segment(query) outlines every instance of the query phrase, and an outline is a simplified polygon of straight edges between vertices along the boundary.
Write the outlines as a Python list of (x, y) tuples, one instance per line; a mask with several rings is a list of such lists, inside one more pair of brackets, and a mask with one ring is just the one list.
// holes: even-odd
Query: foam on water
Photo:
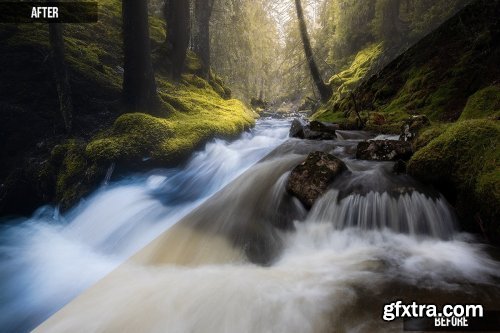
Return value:
[(236, 141), (215, 140), (207, 144), (204, 150), (195, 154), (183, 169), (157, 170), (147, 175), (137, 175), (102, 188), (68, 213), (60, 216), (54, 208), (43, 207), (29, 219), (8, 221), (0, 231), (1, 242), (0, 247), (0, 331), (13, 332), (22, 332), (34, 327), (81, 292), (104, 276), (131, 255), (136, 252), (225, 185), (288, 138), (289, 121), (266, 119), (258, 122), (255, 128), (244, 134)]
[[(499, 277), (499, 264), (485, 257), (481, 247), (469, 243), (459, 234), (455, 240), (444, 241), (431, 238), (417, 239), (409, 235), (395, 233), (389, 230), (361, 231), (353, 228), (338, 230), (328, 223), (298, 223), (296, 232), (283, 234), (285, 250), (277, 261), (268, 267), (239, 263), (232, 263), (191, 267), (125, 265), (61, 312), (39, 328), (36, 332), (164, 332), (167, 327), (169, 332), (332, 332), (400, 332), (400, 323), (385, 323), (380, 319), (383, 303), (393, 300), (389, 297), (410, 297), (410, 291), (419, 290), (421, 297), (433, 297), (458, 291), (462, 292), (462, 302), (470, 296), (471, 284), (493, 285), (493, 277)], [(405, 285), (408, 289), (399, 288), (398, 293), (384, 291), (395, 285)]]

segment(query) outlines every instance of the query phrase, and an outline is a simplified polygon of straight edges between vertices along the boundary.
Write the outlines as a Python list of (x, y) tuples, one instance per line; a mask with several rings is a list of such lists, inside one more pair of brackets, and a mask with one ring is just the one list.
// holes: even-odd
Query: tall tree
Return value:
[(122, 98), (126, 108), (130, 111), (139, 111), (154, 114), (158, 111), (159, 103), (153, 69), (151, 59), (151, 52), (149, 32), (148, 11), (148, 0), (123, 0), (122, 4), (124, 63), (124, 74)]
[(295, 4), (299, 25), (300, 32), (306, 58), (313, 80), (320, 95), (321, 100), (324, 102), (328, 101), (332, 94), (332, 90), (329, 86), (325, 84), (322, 78), (317, 65), (314, 59), (311, 45), (308, 33), (304, 15), (302, 7), (300, 0), (295, 0)]
[(202, 77), (208, 78), (210, 67), (210, 20), (212, 12), (213, 7), (215, 0), (195, 0), (195, 18), (196, 22), (195, 26), (196, 30), (194, 38), (194, 50), (200, 58), (203, 64), (202, 73)]
[(378, 0), (376, 6), (376, 10), (375, 25), (377, 29), (376, 34), (383, 40), (388, 42), (392, 44), (397, 44), (401, 42), (403, 29), (403, 23), (400, 18), (400, 12), (401, 0)]
[(71, 93), (71, 87), (69, 82), (69, 78), (65, 61), (63, 36), (62, 25), (59, 23), (49, 23), (49, 36), (52, 53), (52, 58), (55, 78), (59, 100), (59, 106), (66, 132), (70, 132), (72, 128), (72, 123), (73, 107)]
[(167, 25), (167, 52), (171, 65), (171, 74), (174, 79), (179, 79), (184, 68), (187, 50), (189, 45), (190, 33), (190, 5), (188, 0), (165, 0), (164, 14)]

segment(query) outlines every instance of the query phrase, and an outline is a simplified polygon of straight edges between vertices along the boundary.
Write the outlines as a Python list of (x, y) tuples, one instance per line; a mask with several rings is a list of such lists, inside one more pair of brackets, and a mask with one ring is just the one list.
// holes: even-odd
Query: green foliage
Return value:
[(497, 146), (500, 141), (500, 123), (490, 120), (469, 120), (458, 122), (449, 126), (444, 132), (416, 153), (408, 164), (408, 170), (410, 174), (422, 180), (445, 186), (452, 186), (457, 192), (457, 201), (461, 210), (470, 216), (475, 213), (474, 208), (481, 213), (482, 218), (488, 221), (498, 223), (500, 210), (498, 203), (500, 199), (500, 150)]
[(485, 118), (498, 118), (500, 115), (500, 86), (496, 85), (484, 88), (478, 91), (471, 96), (470, 96), (464, 109), (460, 117), (460, 120), (472, 119)]
[(408, 114), (426, 114), (431, 120), (436, 120), (440, 119), (442, 115), (446, 113), (450, 103), (457, 95), (457, 81), (452, 78), (441, 84), (435, 89), (435, 83), (438, 78), (439, 73), (435, 71), (427, 65), (413, 67), (405, 73), (401, 74), (405, 79), (403, 87), (394, 95), (390, 98), (388, 103), (384, 105), (384, 90), (379, 90), (376, 94), (380, 104), (379, 109), (383, 112), (404, 112)]
[(87, 155), (95, 162), (104, 163), (114, 162), (138, 164), (145, 160), (155, 165), (172, 162), (181, 157), (185, 156), (195, 148), (211, 137), (216, 136), (225, 137), (234, 136), (254, 124), (254, 114), (244, 106), (242, 102), (234, 99), (225, 100), (220, 97), (205, 80), (190, 74), (183, 76), (185, 83), (174, 88), (166, 81), (159, 80), (158, 85), (160, 95), (166, 106), (172, 108), (170, 115), (166, 118), (159, 118), (141, 113), (126, 114), (119, 117), (111, 129), (88, 144), (86, 151)]
[(439, 123), (435, 122), (429, 127), (427, 127), (420, 131), (420, 132), (413, 143), (413, 148), (415, 152), (422, 148), (426, 146), (433, 140), (443, 134), (450, 125), (446, 123)]
[(335, 75), (330, 79), (329, 84), (334, 91), (333, 102), (337, 101), (358, 86), (371, 70), (383, 51), (383, 45), (381, 43), (370, 45), (356, 54), (350, 66), (345, 70)]
[[(215, 2), (213, 13), (211, 19), (211, 61), (213, 67), (221, 77), (233, 87), (235, 95), (248, 101), (253, 97), (276, 95), (280, 82), (278, 54), (280, 48), (277, 27), (269, 9), (271, 1), (220, 0)], [(213, 85), (218, 91), (218, 83)]]

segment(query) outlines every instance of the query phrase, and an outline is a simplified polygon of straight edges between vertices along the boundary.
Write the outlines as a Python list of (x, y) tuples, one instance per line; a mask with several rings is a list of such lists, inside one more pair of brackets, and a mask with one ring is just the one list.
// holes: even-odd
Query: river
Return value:
[[(395, 332), (402, 330), (401, 321), (386, 323), (381, 320), (383, 304), (400, 299), (436, 303), (444, 301), (493, 305), (498, 302), (500, 266), (471, 235), (459, 232), (453, 211), (442, 196), (405, 175), (392, 174), (392, 163), (360, 161), (354, 158), (356, 143), (374, 136), (364, 132), (338, 131), (338, 140), (318, 142), (288, 139), (289, 120), (264, 119), (258, 121), (256, 127), (233, 142), (218, 140), (209, 143), (184, 166), (177, 169), (156, 170), (106, 185), (63, 216), (53, 207), (42, 207), (30, 219), (9, 221), (1, 233), (1, 290), (0, 327), (6, 332), (30, 331), (57, 311), (63, 308), (36, 330), (42, 332)], [(289, 171), (315, 149), (330, 152), (344, 160), (350, 171), (337, 178), (331, 189), (308, 211), (284, 190)]]

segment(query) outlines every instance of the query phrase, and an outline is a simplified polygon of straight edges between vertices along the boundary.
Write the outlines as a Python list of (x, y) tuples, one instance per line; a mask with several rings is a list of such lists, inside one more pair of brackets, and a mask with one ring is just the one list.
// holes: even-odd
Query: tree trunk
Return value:
[(202, 70), (202, 76), (207, 79), (208, 79), (210, 67), (210, 20), (211, 14), (215, 0), (195, 0), (196, 31), (194, 43), (194, 49), (195, 53), (199, 56), (201, 61), (203, 65)]
[(165, 17), (167, 24), (167, 52), (171, 65), (170, 71), (173, 78), (178, 80), (184, 70), (187, 48), (188, 50), (190, 35), (190, 10), (189, 1), (183, 0), (167, 0), (165, 4)]
[(301, 0), (295, 0), (296, 9), (299, 23), (299, 27), (302, 40), (305, 54), (313, 80), (317, 88), (320, 95), (322, 101), (326, 102), (330, 99), (332, 92), (331, 88), (325, 84), (321, 77), (318, 67), (314, 59), (312, 49), (307, 30), (307, 28), (301, 3)]
[(64, 45), (62, 27), (61, 23), (49, 23), (49, 36), (52, 53), (52, 58), (55, 78), (59, 100), (59, 106), (66, 132), (71, 132), (72, 126), (72, 119), (73, 109), (71, 93), (71, 87), (69, 82), (69, 78), (65, 62), (64, 49)]
[(397, 44), (401, 42), (402, 23), (400, 19), (400, 12), (401, 0), (379, 0), (378, 6), (381, 6), (378, 9), (378, 15), (381, 15), (380, 20), (379, 34), (383, 39), (391, 44)]
[(134, 111), (155, 114), (159, 111), (159, 103), (153, 69), (151, 59), (151, 52), (149, 32), (148, 13), (148, 4), (147, 0), (122, 0), (122, 6), (124, 63), (124, 73), (122, 98), (127, 111)]

